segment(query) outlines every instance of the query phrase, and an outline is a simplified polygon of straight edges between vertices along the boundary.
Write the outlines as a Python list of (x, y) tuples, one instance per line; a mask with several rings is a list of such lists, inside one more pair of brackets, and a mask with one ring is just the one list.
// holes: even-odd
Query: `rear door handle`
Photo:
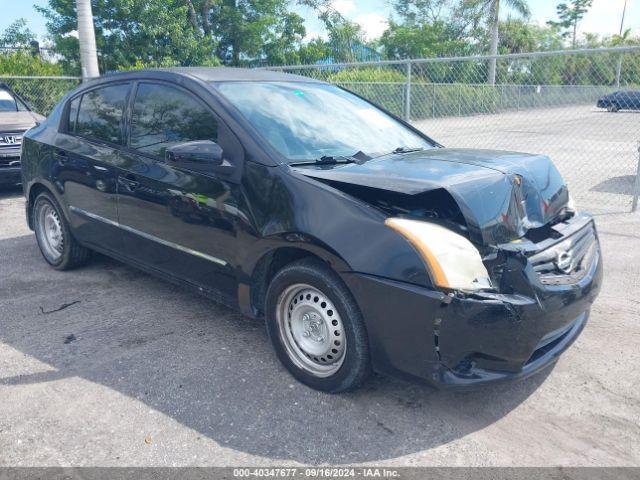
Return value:
[(130, 191), (134, 191), (135, 190), (139, 187), (140, 183), (141, 182), (137, 181), (135, 176), (131, 174), (127, 174), (119, 176), (119, 183), (125, 188)]
[(56, 149), (54, 152), (54, 157), (58, 162), (59, 163), (63, 165), (69, 162), (69, 159), (65, 151), (60, 149)]

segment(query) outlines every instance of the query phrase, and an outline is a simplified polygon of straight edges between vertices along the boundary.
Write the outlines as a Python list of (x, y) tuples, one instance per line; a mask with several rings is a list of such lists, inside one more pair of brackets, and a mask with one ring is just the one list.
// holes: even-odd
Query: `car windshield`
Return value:
[(291, 162), (315, 160), (325, 157), (351, 156), (359, 152), (372, 156), (390, 152), (397, 149), (433, 148), (431, 143), (384, 112), (358, 97), (332, 85), (320, 83), (288, 82), (220, 82), (215, 85), (229, 101), (236, 106), (253, 127), (279, 152)]
[(16, 101), (12, 95), (6, 90), (0, 88), (0, 112), (13, 112), (17, 111), (17, 106)]

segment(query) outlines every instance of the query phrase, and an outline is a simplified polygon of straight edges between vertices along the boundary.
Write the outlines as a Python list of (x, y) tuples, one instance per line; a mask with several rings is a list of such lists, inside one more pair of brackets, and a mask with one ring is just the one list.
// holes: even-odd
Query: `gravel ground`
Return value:
[(466, 393), (442, 392), (385, 378), (375, 378), (357, 393), (335, 396), (318, 393), (295, 382), (280, 366), (270, 348), (263, 325), (198, 296), (104, 257), (96, 258), (89, 266), (72, 272), (56, 272), (41, 259), (34, 237), (24, 223), (24, 204), (19, 191), (0, 192), (0, 466), (202, 466), (364, 463), (393, 466), (435, 465), (494, 466), (640, 466), (640, 370), (640, 283), (638, 269), (640, 254), (640, 214), (599, 216), (598, 220), (605, 258), (605, 283), (585, 331), (554, 368), (521, 382)]

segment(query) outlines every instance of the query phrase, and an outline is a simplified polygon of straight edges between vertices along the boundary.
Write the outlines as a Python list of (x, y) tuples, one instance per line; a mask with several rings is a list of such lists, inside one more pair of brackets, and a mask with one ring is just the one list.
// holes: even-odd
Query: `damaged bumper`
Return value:
[[(363, 311), (369, 334), (375, 371), (396, 376), (425, 380), (438, 386), (474, 386), (526, 377), (552, 364), (575, 340), (586, 324), (590, 307), (599, 292), (602, 278), (602, 264), (595, 228), (589, 216), (582, 216), (560, 227), (555, 240), (521, 246), (506, 254), (500, 290), (511, 293), (489, 293), (467, 294), (459, 292), (449, 296), (442, 292), (356, 273), (345, 274), (345, 279)], [(565, 249), (581, 256), (581, 264), (576, 263), (573, 273), (559, 274), (546, 267), (550, 257)]]

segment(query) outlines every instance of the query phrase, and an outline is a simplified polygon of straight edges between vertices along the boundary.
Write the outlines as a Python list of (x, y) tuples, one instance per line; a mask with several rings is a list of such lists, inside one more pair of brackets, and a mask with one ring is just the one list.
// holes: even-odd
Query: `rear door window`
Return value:
[(77, 120), (74, 126), (76, 133), (88, 138), (115, 144), (122, 144), (122, 125), (123, 113), (125, 109), (130, 88), (130, 84), (116, 84), (89, 91), (82, 96), (78, 111)]
[(216, 118), (204, 103), (185, 91), (163, 84), (141, 83), (138, 87), (133, 107), (131, 122), (130, 147), (144, 154), (164, 158), (166, 149), (170, 146), (189, 141), (204, 140), (218, 141), (218, 123)]

